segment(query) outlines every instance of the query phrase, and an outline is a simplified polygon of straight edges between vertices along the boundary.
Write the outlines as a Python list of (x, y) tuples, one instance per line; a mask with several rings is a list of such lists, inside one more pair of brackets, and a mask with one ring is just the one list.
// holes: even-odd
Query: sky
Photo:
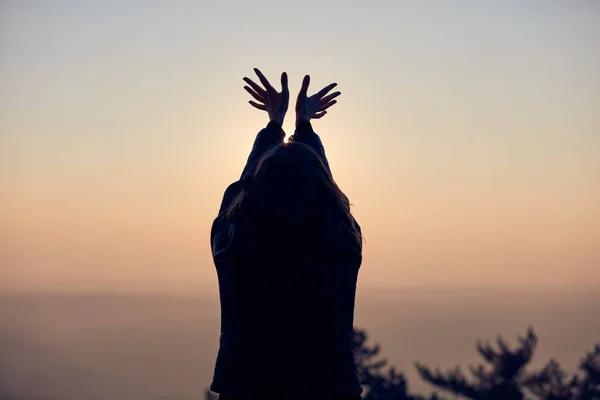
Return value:
[(278, 89), (280, 73), (288, 72), (292, 102), (283, 129), (293, 134), (295, 97), (304, 74), (311, 74), (310, 94), (334, 81), (342, 94), (325, 117), (313, 123), (326, 148), (334, 178), (349, 197), (366, 240), (358, 288), (421, 286), (493, 286), (512, 285), (590, 287), (600, 284), (600, 23), (600, 3), (593, 1), (506, 1), (500, 2), (456, 1), (305, 1), (301, 2), (183, 1), (0, 1), (0, 290), (217, 291), (217, 279), (210, 252), (209, 233), (225, 188), (239, 177), (257, 132), (269, 122), (266, 113), (250, 107), (242, 78), (258, 66)]

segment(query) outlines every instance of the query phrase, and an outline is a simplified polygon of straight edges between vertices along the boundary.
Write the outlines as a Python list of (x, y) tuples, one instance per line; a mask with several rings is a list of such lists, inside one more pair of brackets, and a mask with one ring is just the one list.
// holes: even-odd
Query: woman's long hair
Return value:
[(243, 188), (230, 205), (226, 214), (228, 219), (250, 218), (254, 227), (265, 227), (275, 235), (297, 241), (299, 236), (311, 235), (316, 238), (322, 235), (324, 231), (349, 233), (360, 249), (362, 242), (362, 236), (351, 214), (349, 200), (335, 182), (318, 153), (308, 145), (296, 141), (275, 146), (262, 156), (253, 172), (242, 181)]

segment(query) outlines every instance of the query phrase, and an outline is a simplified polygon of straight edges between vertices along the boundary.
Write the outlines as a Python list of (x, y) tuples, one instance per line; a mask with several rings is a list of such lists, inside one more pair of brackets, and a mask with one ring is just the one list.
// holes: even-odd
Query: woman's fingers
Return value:
[(310, 77), (309, 75), (305, 75), (302, 82), (301, 88), (299, 92), (299, 98), (306, 98), (307, 96), (307, 92), (310, 82)]
[(250, 79), (246, 77), (244, 77), (243, 80), (247, 83), (260, 95), (264, 97), (264, 96), (266, 93), (264, 89)]
[(255, 73), (256, 73), (264, 87), (269, 91), (274, 91), (274, 89), (266, 78), (262, 73), (261, 71), (256, 68), (254, 68)]
[(320, 98), (324, 96), (332, 89), (336, 86), (337, 86), (337, 83), (332, 83), (324, 88), (315, 95)]
[(317, 119), (321, 118), (322, 117), (326, 114), (327, 114), (327, 111), (320, 111), (322, 112), (315, 113), (312, 118)]
[(253, 90), (249, 87), (248, 86), (244, 86), (244, 89), (256, 100), (264, 103), (264, 97), (260, 95)]
[(286, 72), (283, 72), (281, 76), (282, 92), (283, 93), (285, 93), (289, 91), (288, 86), (288, 77)]
[(323, 111), (335, 104), (338, 102), (336, 100), (332, 100), (327, 103), (320, 106), (318, 110), (321, 111)]
[(324, 97), (320, 100), (319, 104), (325, 104), (341, 94), (342, 93), (338, 91)]
[(255, 102), (251, 100), (248, 102), (254, 107), (260, 110), (266, 111), (266, 106), (264, 104), (260, 104)]

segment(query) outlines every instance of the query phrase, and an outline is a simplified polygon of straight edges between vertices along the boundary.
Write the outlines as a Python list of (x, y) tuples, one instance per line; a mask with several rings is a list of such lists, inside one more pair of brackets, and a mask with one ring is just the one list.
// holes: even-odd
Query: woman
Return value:
[(211, 228), (211, 245), (218, 276), (221, 306), (221, 330), (220, 343), (211, 390), (220, 393), (219, 399), (360, 399), (362, 390), (354, 357), (353, 318), (357, 276), (362, 259), (362, 238), (360, 228), (350, 213), (350, 203), (333, 180), (321, 141), (312, 128), (310, 119), (323, 117), (340, 92), (327, 95), (336, 84), (329, 85), (313, 96), (306, 96), (311, 77), (305, 76), (296, 102), (296, 130), (289, 143), (284, 143), (283, 120), (288, 107), (289, 95), (286, 72), (281, 75), (282, 91), (278, 93), (259, 70), (254, 69), (264, 88), (247, 78), (245, 88), (256, 101), (249, 101), (253, 106), (268, 113), (271, 122), (258, 134), (240, 180), (227, 187), (217, 218)]

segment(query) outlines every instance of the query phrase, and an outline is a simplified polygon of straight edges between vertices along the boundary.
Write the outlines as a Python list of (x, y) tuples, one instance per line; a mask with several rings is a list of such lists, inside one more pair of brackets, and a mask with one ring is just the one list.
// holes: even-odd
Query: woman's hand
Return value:
[(251, 100), (248, 102), (257, 109), (267, 111), (270, 121), (275, 121), (281, 126), (283, 126), (283, 121), (289, 105), (289, 95), (287, 74), (284, 71), (281, 76), (282, 91), (278, 92), (272, 87), (264, 75), (256, 67), (254, 70), (264, 87), (264, 89), (247, 77), (242, 78), (251, 87), (243, 86), (258, 103)]
[(317, 93), (309, 97), (307, 96), (307, 92), (310, 81), (310, 76), (306, 75), (303, 80), (301, 89), (298, 95), (296, 106), (296, 128), (302, 121), (310, 121), (310, 119), (317, 119), (322, 117), (327, 113), (326, 109), (337, 103), (337, 101), (333, 99), (342, 93), (338, 91), (326, 96), (327, 93), (337, 85), (337, 83), (333, 83), (327, 86)]

